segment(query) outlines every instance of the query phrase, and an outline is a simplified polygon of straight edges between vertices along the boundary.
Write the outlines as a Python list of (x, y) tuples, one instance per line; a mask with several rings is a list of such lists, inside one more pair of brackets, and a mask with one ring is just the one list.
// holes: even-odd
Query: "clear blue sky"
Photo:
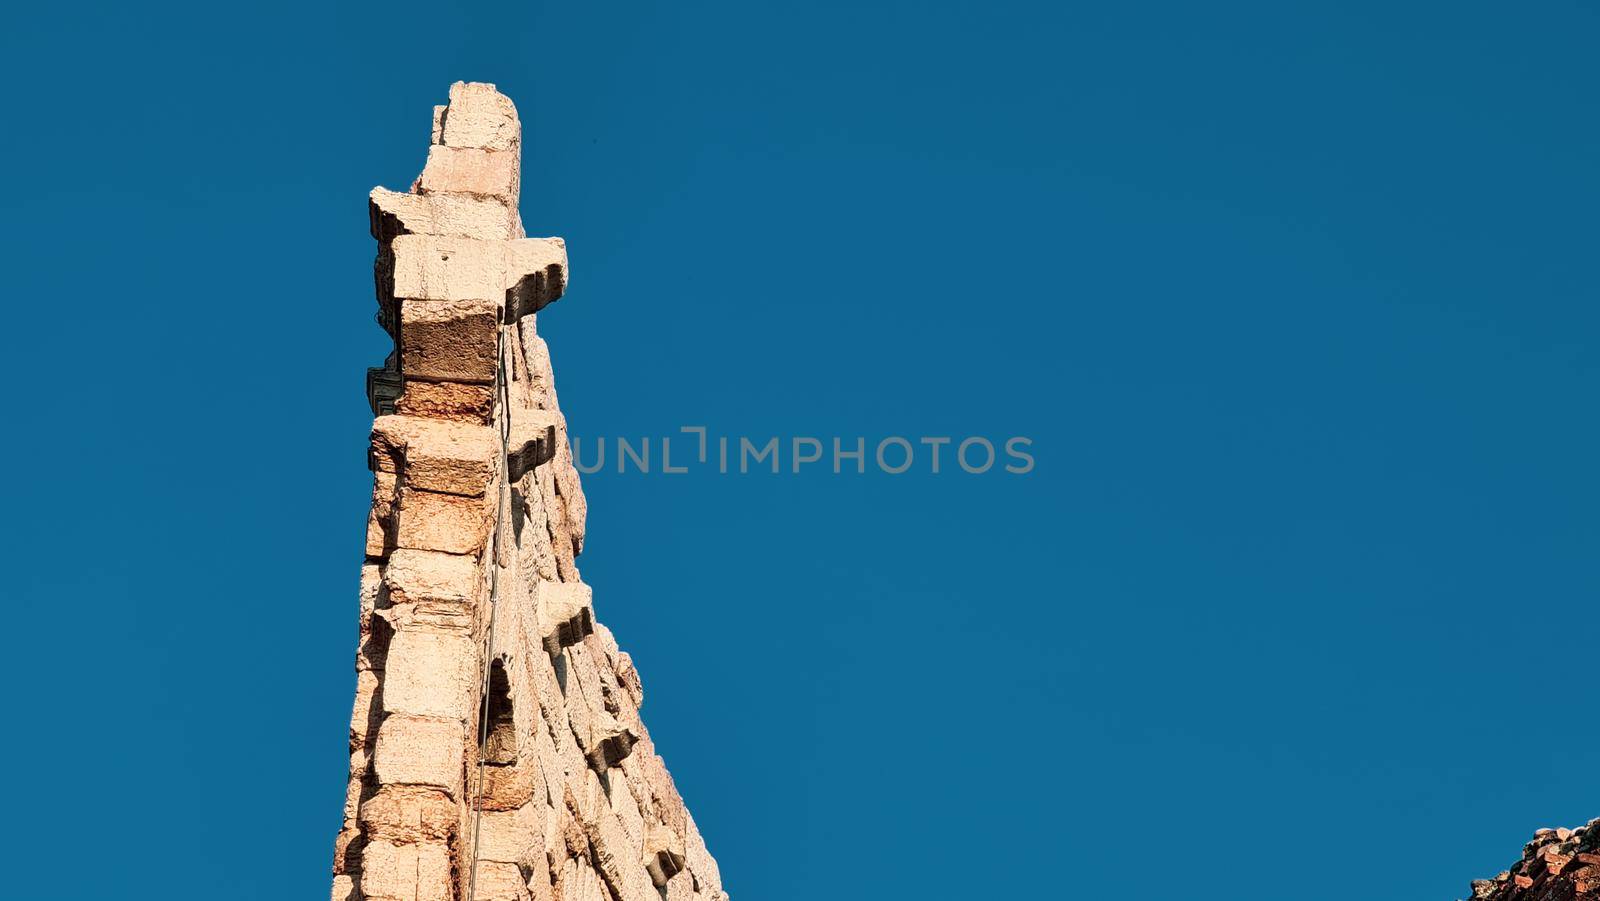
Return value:
[(586, 574), (601, 616), (640, 663), (648, 721), (737, 899), (941, 898), (1448, 899), (1513, 861), (1532, 829), (1600, 817), (1600, 721), (1592, 716), (1597, 600), (1597, 226), (1596, 10), (1579, 3), (843, 4), (278, 4), (263, 7), (27, 4), (0, 31), (9, 136), (1, 144), (6, 307), (3, 542), (8, 786), (4, 893), (14, 898), (320, 899), (343, 795), (358, 564), (367, 492), (363, 371), (385, 352), (374, 316), (365, 192), (407, 185), (422, 165), (431, 108), (455, 79), (495, 81), (518, 101), (525, 125), (524, 216), (531, 233), (567, 237), (575, 274), (567, 298), (540, 318), (575, 432), (640, 437), (700, 424), (726, 435), (1033, 437), (1032, 474), (591, 475)]

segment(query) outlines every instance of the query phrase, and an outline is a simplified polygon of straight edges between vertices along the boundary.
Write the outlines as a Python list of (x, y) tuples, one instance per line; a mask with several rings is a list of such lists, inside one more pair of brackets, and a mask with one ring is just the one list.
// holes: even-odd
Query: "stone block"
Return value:
[(495, 430), (489, 426), (398, 415), (386, 415), (375, 418), (371, 435), (371, 465), (375, 470), (400, 474), (404, 485), (430, 491), (468, 496), (482, 495), (495, 475), (501, 444)]
[(368, 901), (453, 901), (454, 895), (451, 879), (451, 863), (448, 845), (436, 842), (402, 844), (374, 841), (369, 842), (363, 853), (361, 892)]
[(498, 371), (497, 349), (500, 303), (493, 300), (467, 300), (427, 301), (406, 299), (401, 302), (400, 361), (409, 385), (411, 380), (493, 383)]
[(507, 444), (508, 450), (508, 477), (513, 481), (520, 481), (524, 475), (538, 467), (551, 461), (555, 456), (557, 444), (557, 416), (542, 410), (519, 410), (512, 417), (511, 429)]
[(357, 891), (357, 886), (353, 877), (349, 875), (339, 875), (334, 878), (330, 900), (335, 901), (361, 901), (361, 897)]
[(647, 826), (639, 805), (627, 781), (626, 775), (620, 767), (608, 770), (606, 774), (605, 785), (611, 808), (632, 844), (641, 847), (646, 836)]
[(531, 901), (531, 895), (527, 885), (522, 878), (520, 869), (516, 863), (494, 862), (480, 860), (477, 869), (475, 889), (475, 901)]
[(394, 515), (398, 491), (398, 477), (392, 473), (375, 472), (373, 497), (369, 515), (366, 535), (365, 552), (369, 558), (382, 559), (395, 544)]
[(592, 589), (580, 582), (558, 582), (541, 580), (535, 585), (534, 604), (538, 626), (544, 649), (552, 655), (560, 654), (562, 649), (576, 644), (593, 631), (594, 623), (592, 604)]
[(424, 235), (403, 235), (395, 238), (391, 245), (392, 258), (393, 297), (412, 300), (453, 301), (470, 300), (500, 302), (505, 298), (507, 242)]
[(505, 300), (507, 321), (515, 321), (538, 311), (561, 297), (564, 293), (568, 278), (568, 264), (565, 243), (560, 237), (545, 238), (526, 238), (506, 243), (506, 291)]
[(480, 690), (479, 644), (468, 636), (409, 630), (396, 633), (391, 643), (382, 696), (385, 713), (440, 718), (464, 723), (472, 720), (476, 700)]
[(706, 893), (708, 886), (712, 891), (720, 892), (722, 885), (719, 869), (715, 860), (709, 853), (691, 814), (685, 808), (684, 813), (687, 824), (685, 839), (685, 854), (687, 867), (694, 875), (702, 893)]
[(381, 242), (389, 242), (400, 235), (411, 234), (463, 237), (493, 240), (511, 240), (518, 237), (519, 227), (514, 208), (514, 193), (510, 202), (503, 198), (474, 196), (463, 194), (422, 194), (398, 192), (376, 187), (369, 196), (369, 217), (372, 235)]
[(374, 764), (378, 782), (386, 785), (395, 784), (432, 786), (446, 791), (453, 797), (461, 797), (463, 770), (463, 756), (466, 740), (463, 724), (454, 721), (390, 714), (379, 728)]
[(395, 404), (395, 411), (403, 415), (425, 417), (483, 424), (491, 422), (495, 392), (494, 385), (482, 383), (466, 383), (413, 381), (407, 383), (403, 393)]
[(456, 82), (450, 89), (448, 105), (439, 116), (440, 143), (454, 147), (472, 147), (495, 150), (515, 150), (520, 144), (520, 125), (515, 107), (510, 99), (496, 90), (493, 84)]
[(519, 153), (513, 149), (503, 151), (434, 145), (429, 150), (425, 167), (420, 177), (419, 186), (424, 195), (462, 194), (514, 202), (519, 194)]
[(401, 548), (393, 552), (383, 570), (383, 578), (390, 604), (436, 605), (454, 608), (473, 608), (482, 590), (484, 579), (478, 562), (473, 558), (439, 552)]
[(337, 875), (358, 873), (365, 844), (365, 837), (362, 831), (354, 821), (350, 821), (341, 830), (336, 837), (334, 853), (333, 872)]
[(567, 800), (588, 839), (596, 869), (620, 901), (659, 901), (659, 895), (654, 888), (635, 848), (628, 843), (626, 836), (608, 805), (601, 804), (593, 815), (585, 816), (578, 808), (582, 806), (570, 792)]
[(516, 810), (495, 812), (485, 811), (481, 816), (478, 840), (478, 855), (480, 860), (502, 862), (515, 864), (532, 858), (534, 854), (542, 855), (544, 844), (542, 830), (544, 823), (544, 805), (527, 805)]
[(484, 767), (481, 805), (485, 811), (503, 811), (514, 810), (528, 804), (538, 798), (542, 803), (544, 796), (544, 789), (537, 762), (530, 760), (516, 764)]
[(483, 550), (493, 526), (495, 496), (473, 498), (402, 488), (395, 514), (394, 545), (400, 548), (441, 551), (452, 554), (475, 555)]
[(366, 748), (372, 732), (377, 726), (381, 716), (376, 696), (380, 686), (379, 674), (375, 671), (362, 669), (357, 672), (356, 698), (353, 707), (349, 733), (350, 747), (353, 754)]
[(671, 879), (685, 869), (686, 862), (683, 838), (664, 825), (652, 822), (648, 827), (643, 841), (644, 865), (656, 887), (666, 887)]
[(361, 806), (360, 823), (371, 840), (401, 844), (427, 841), (446, 842), (459, 831), (460, 805), (442, 790), (407, 784), (383, 785)]
[(692, 873), (682, 872), (668, 881), (665, 887), (665, 901), (695, 901), (698, 897), (694, 890)]
[[(567, 255), (564, 241), (559, 238), (526, 238), (504, 241), (413, 234), (396, 236), (390, 244), (390, 254), (379, 261), (380, 301), (392, 298), (437, 301), (468, 300), (506, 302), (516, 309), (507, 317), (510, 322), (539, 309), (561, 296), (567, 281)], [(409, 366), (405, 367), (407, 377), (415, 375)]]

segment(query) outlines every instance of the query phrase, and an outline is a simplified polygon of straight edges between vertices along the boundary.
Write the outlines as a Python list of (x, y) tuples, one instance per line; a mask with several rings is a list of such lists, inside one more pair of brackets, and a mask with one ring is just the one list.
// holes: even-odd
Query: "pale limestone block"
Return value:
[(363, 564), (361, 576), (358, 630), (358, 650), (356, 664), (357, 672), (369, 670), (379, 672), (383, 670), (389, 635), (388, 628), (378, 614), (379, 608), (387, 605), (387, 595), (382, 585), (382, 566), (377, 563)]
[(685, 836), (687, 845), (687, 835), (689, 827), (686, 807), (675, 785), (660, 756), (656, 753), (652, 744), (645, 740), (637, 752), (629, 757), (628, 761), (637, 760), (640, 765), (640, 771), (649, 787), (656, 815), (674, 832)]
[(587, 758), (592, 766), (601, 769), (615, 767), (630, 754), (639, 737), (637, 732), (608, 713), (590, 717), (591, 734), (585, 748)]
[[(587, 506), (578, 473), (573, 463), (566, 423), (563, 417), (557, 421), (557, 451), (553, 464), (556, 492), (565, 514), (563, 521), (575, 555), (580, 554), (586, 527)], [(559, 414), (552, 366), (547, 344), (531, 328), (525, 328), (520, 332), (524, 360), (529, 372), (529, 386), (538, 407)]]
[(383, 570), (383, 579), (391, 604), (435, 604), (443, 606), (472, 608), (483, 587), (483, 574), (477, 561), (473, 558), (439, 552), (402, 548), (394, 551)]
[(690, 812), (685, 808), (684, 813), (687, 826), (685, 837), (685, 855), (687, 867), (694, 875), (703, 893), (706, 886), (720, 892), (722, 885), (720, 872), (716, 862), (710, 854)]
[(372, 235), (381, 242), (389, 242), (400, 235), (415, 234), (476, 238), (490, 240), (511, 240), (519, 237), (519, 226), (514, 206), (515, 194), (509, 199), (461, 194), (420, 194), (375, 188), (369, 196), (369, 217)]
[(554, 891), (555, 876), (551, 871), (549, 860), (541, 854), (537, 860), (532, 861), (527, 876), (526, 885), (532, 901), (557, 901)]
[(663, 824), (651, 823), (642, 843), (644, 865), (656, 887), (666, 887), (671, 879), (685, 869), (686, 862), (683, 836), (677, 834)]
[[(658, 806), (647, 782), (644, 777), (640, 761), (645, 755), (641, 752), (647, 747), (642, 740), (635, 752), (622, 760), (613, 774), (613, 778), (618, 778), (617, 773), (625, 781), (645, 824), (665, 821), (657, 811)], [(617, 789), (613, 782), (613, 794)]]
[(620, 686), (629, 698), (631, 705), (636, 713), (641, 707), (644, 699), (641, 680), (631, 657), (627, 652), (618, 652), (614, 662), (614, 673)]
[(408, 379), (476, 383), (491, 383), (496, 379), (498, 322), (501, 308), (498, 301), (479, 300), (424, 301), (407, 299), (401, 302), (401, 332), (400, 345), (401, 365)]
[(568, 857), (563, 861), (558, 875), (555, 894), (563, 901), (602, 901), (604, 889), (599, 883), (598, 876), (588, 865), (588, 861), (584, 858)]
[(400, 414), (483, 424), (491, 421), (495, 389), (493, 385), (480, 383), (428, 382), (415, 380), (406, 383), (404, 392), (395, 404), (396, 412)]
[(402, 488), (396, 513), (395, 544), (401, 548), (442, 551), (446, 553), (475, 555), (482, 551), (493, 526), (495, 497), (473, 498)]
[(451, 147), (472, 147), (496, 150), (515, 150), (520, 143), (520, 126), (515, 106), (510, 99), (496, 90), (494, 84), (457, 82), (450, 89), (449, 104), (441, 116), (441, 142)]
[(519, 152), (515, 150), (495, 151), (476, 148), (463, 148), (435, 145), (430, 148), (418, 186), (424, 195), (459, 194), (498, 198), (513, 203), (518, 196), (520, 187)]
[(585, 668), (585, 679), (591, 670), (596, 680), (606, 709), (639, 733), (643, 732), (642, 724), (637, 714), (637, 707), (631, 695), (625, 691), (618, 678), (612, 661), (605, 652), (605, 644), (592, 633), (582, 641), (585, 656), (589, 662)]
[(553, 655), (561, 653), (562, 649), (576, 644), (593, 631), (592, 588), (579, 582), (561, 582), (541, 580), (535, 584), (534, 603), (540, 634), (540, 642), (546, 651)]
[(431, 144), (441, 144), (443, 141), (443, 120), (448, 107), (447, 105), (435, 105), (433, 108), (433, 120), (431, 138)]
[[(548, 728), (539, 728), (534, 731), (531, 744), (538, 764), (539, 773), (543, 786), (545, 803), (552, 805), (560, 803), (560, 786), (565, 777), (560, 758), (559, 752)], [(540, 721), (544, 722), (542, 715)]]
[(536, 849), (541, 855), (543, 850), (543, 804), (526, 806), (512, 811), (494, 812), (486, 811), (482, 814), (478, 844), (478, 855), (481, 860), (515, 863), (529, 858)]
[(665, 889), (665, 901), (695, 901), (699, 897), (694, 891), (692, 874), (685, 872), (681, 872), (667, 882)]
[(349, 875), (339, 875), (334, 877), (330, 901), (361, 901), (361, 897), (358, 893), (356, 883), (353, 877)]
[[(352, 753), (350, 759), (350, 771), (344, 808), (343, 824), (348, 827), (356, 822), (364, 790), (363, 780), (370, 765), (370, 749), (364, 748)], [(375, 739), (376, 729), (372, 729), (372, 738)]]
[(609, 768), (605, 782), (611, 807), (633, 846), (641, 846), (644, 840), (647, 828), (638, 803), (633, 795), (625, 774), (619, 767)]
[(609, 805), (605, 803), (602, 790), (599, 803), (592, 805), (595, 812), (587, 817), (577, 810), (576, 799), (569, 792), (569, 802), (589, 841), (597, 871), (621, 901), (660, 901), (640, 858), (638, 849), (630, 844)]
[(421, 235), (403, 235), (395, 238), (391, 245), (393, 256), (393, 297), (414, 300), (503, 302), (508, 285), (506, 269), (507, 242)]
[(453, 797), (461, 797), (463, 756), (466, 738), (462, 724), (455, 721), (390, 714), (379, 728), (374, 764), (379, 783), (434, 786), (445, 790)]
[(409, 784), (382, 785), (361, 807), (360, 821), (370, 839), (402, 844), (427, 841), (447, 842), (459, 827), (461, 808), (444, 790)]
[(532, 897), (516, 863), (489, 861), (480, 859), (477, 869), (475, 895), (477, 901), (531, 901)]
[[(562, 238), (526, 238), (504, 241), (413, 234), (396, 236), (390, 244), (391, 257), (385, 264), (392, 276), (392, 286), (384, 286), (393, 298), (435, 301), (489, 301), (508, 304), (508, 323), (532, 313), (560, 297), (567, 284), (567, 251)], [(414, 374), (409, 365), (403, 368), (408, 377)]]
[(382, 697), (385, 713), (432, 717), (462, 722), (471, 721), (478, 694), (481, 690), (478, 643), (467, 636), (409, 630), (396, 633), (392, 640)]
[(507, 444), (509, 478), (513, 481), (519, 481), (529, 472), (555, 458), (557, 435), (557, 416), (541, 410), (522, 410), (513, 416)]
[(366, 899), (393, 899), (408, 901), (447, 901), (451, 898), (449, 850), (445, 844), (436, 842), (397, 844), (385, 841), (371, 841), (363, 851), (361, 890)]
[[(557, 575), (556, 560), (547, 525), (547, 513), (542, 496), (530, 478), (525, 478), (513, 498), (516, 510), (520, 512), (520, 522), (516, 523), (518, 535), (518, 561), (523, 571), (537, 578), (526, 586), (529, 603), (533, 602), (534, 585), (540, 580), (554, 580)], [(542, 645), (542, 639), (536, 635), (530, 642), (535, 646)]]
[(350, 748), (353, 753), (366, 748), (372, 732), (381, 716), (376, 697), (380, 684), (379, 674), (371, 670), (358, 670), (356, 694), (349, 730)]
[(385, 415), (375, 418), (371, 436), (371, 464), (378, 471), (399, 473), (405, 485), (424, 490), (468, 496), (481, 496), (496, 472), (496, 461), (501, 449), (500, 438), (494, 429), (485, 425), (433, 420), (415, 416)]
[(374, 477), (373, 499), (369, 513), (365, 551), (367, 557), (381, 559), (394, 545), (394, 512), (398, 489), (398, 479), (394, 473), (375, 472)]
[(361, 858), (365, 845), (364, 837), (361, 828), (353, 821), (349, 821), (341, 830), (336, 837), (334, 853), (333, 873), (337, 875), (350, 874), (359, 872)]
[(506, 304), (507, 320), (513, 322), (536, 312), (563, 296), (568, 280), (568, 266), (567, 253), (564, 240), (558, 237), (528, 238), (506, 242)]

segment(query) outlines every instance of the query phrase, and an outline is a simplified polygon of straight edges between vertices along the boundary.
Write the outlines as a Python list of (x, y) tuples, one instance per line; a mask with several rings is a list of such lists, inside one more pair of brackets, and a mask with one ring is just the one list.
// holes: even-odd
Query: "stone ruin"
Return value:
[(1600, 901), (1600, 818), (1578, 828), (1540, 829), (1524, 847), (1522, 858), (1509, 870), (1500, 873), (1492, 879), (1476, 880), (1471, 883), (1471, 901)]
[(406, 193), (374, 189), (369, 202), (380, 322), (394, 340), (394, 352), (366, 381), (375, 418), (368, 458), (375, 482), (361, 578), (357, 689), (350, 731), (350, 778), (334, 859), (332, 901), (722, 901), (720, 874), (639, 716), (643, 688), (630, 657), (594, 617), (591, 593), (575, 565), (584, 540), (586, 506), (555, 393), (549, 351), (535, 329), (537, 311), (563, 296), (569, 264), (562, 238), (526, 238), (518, 213), (521, 127), (512, 101), (488, 84), (456, 83), (435, 113), (424, 171)]

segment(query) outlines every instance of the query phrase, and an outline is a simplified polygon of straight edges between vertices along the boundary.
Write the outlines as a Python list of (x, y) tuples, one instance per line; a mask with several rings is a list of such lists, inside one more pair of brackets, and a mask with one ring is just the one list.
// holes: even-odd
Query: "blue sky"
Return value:
[(640, 665), (647, 721), (737, 898), (1004, 897), (1259, 899), (1452, 898), (1513, 861), (1532, 829), (1600, 817), (1600, 726), (1589, 712), (1597, 613), (1596, 226), (1595, 10), (1580, 4), (804, 4), (282, 4), (262, 6), (35, 5), (12, 12), (0, 40), (12, 135), (1, 143), (8, 322), (0, 559), (6, 563), (9, 806), (6, 872), (15, 898), (320, 898), (342, 801), (366, 474), (363, 372), (385, 353), (372, 298), (365, 192), (409, 185), (424, 157), (430, 110), (455, 79), (494, 81), (518, 102), (526, 128), (523, 212), (530, 233), (566, 236), (574, 273), (567, 297), (540, 317), (571, 426), (581, 436), (662, 436), (692, 424), (729, 436), (1029, 436), (1033, 472), (765, 475), (594, 473), (584, 570), (600, 614)]

